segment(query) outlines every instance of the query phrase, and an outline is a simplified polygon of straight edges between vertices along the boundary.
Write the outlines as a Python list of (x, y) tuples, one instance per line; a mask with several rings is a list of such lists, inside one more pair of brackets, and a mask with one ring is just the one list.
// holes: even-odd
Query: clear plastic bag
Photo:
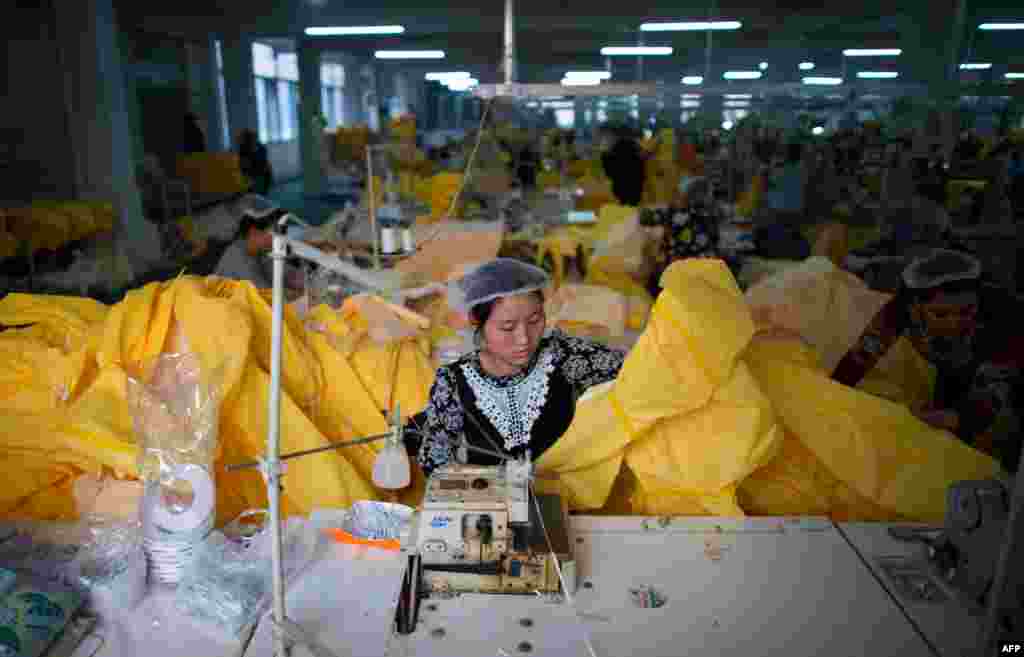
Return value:
[[(200, 547), (194, 560), (176, 591), (176, 608), (198, 620), (211, 624), (236, 635), (257, 621), (272, 601), (271, 550), (270, 531), (262, 532), (252, 541), (235, 541), (218, 531), (212, 533)], [(317, 533), (304, 518), (292, 518), (284, 526), (283, 561), (286, 583), (293, 580), (317, 558), (321, 542)]]
[(120, 609), (131, 608), (141, 601), (146, 592), (147, 563), (142, 549), (141, 524), (137, 521), (127, 521), (99, 516), (92, 516), (83, 520), (85, 537), (76, 556), (73, 571), (78, 588), (88, 591), (93, 608), (105, 615), (115, 615)]
[(145, 481), (157, 480), (166, 485), (171, 485), (175, 468), (182, 465), (197, 465), (208, 469), (212, 466), (217, 446), (219, 411), (221, 396), (221, 371), (202, 373), (197, 355), (189, 353), (159, 355), (143, 365), (141, 376), (128, 378), (128, 401), (133, 420), (134, 431), (141, 447), (139, 467), (140, 477)]

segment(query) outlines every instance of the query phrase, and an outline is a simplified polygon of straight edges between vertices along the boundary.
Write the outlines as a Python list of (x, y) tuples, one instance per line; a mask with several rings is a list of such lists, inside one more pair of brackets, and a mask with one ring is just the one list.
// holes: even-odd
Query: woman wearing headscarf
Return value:
[(449, 285), (449, 306), (455, 311), (468, 314), (475, 331), (476, 349), (454, 362), (438, 369), (426, 410), (413, 418), (413, 429), (421, 434), (418, 460), (426, 474), (447, 463), (500, 464), (496, 453), (515, 458), (529, 450), (533, 459), (552, 446), (567, 430), (575, 412), (575, 402), (587, 388), (615, 379), (626, 355), (599, 344), (546, 328), (543, 291), (550, 281), (545, 271), (514, 259), (500, 258), (485, 263)]

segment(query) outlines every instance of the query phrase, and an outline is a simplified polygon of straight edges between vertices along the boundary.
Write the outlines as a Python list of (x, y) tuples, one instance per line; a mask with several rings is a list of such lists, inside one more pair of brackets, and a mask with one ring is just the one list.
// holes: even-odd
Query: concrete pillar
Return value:
[(76, 183), (76, 195), (81, 199), (113, 202), (116, 216), (115, 237), (120, 253), (131, 254), (133, 263), (141, 267), (159, 258), (161, 245), (153, 239), (152, 224), (145, 219), (135, 175), (126, 86), (114, 9), (111, 0), (81, 0), (77, 2), (55, 3), (58, 42), (69, 77), (66, 102)]
[(230, 35), (222, 39), (222, 52), (224, 69), (226, 101), (230, 134), (233, 143), (237, 140), (239, 133), (245, 129), (258, 130), (258, 121), (252, 51), (253, 39), (242, 35)]
[(321, 73), (321, 52), (304, 39), (299, 39), (297, 45), (300, 97), (299, 132), (304, 188), (306, 195), (321, 194), (324, 190), (324, 173), (321, 163), (321, 150), (323, 143), (323, 133), (319, 119), (322, 112)]
[(201, 80), (204, 93), (204, 104), (203, 111), (206, 117), (207, 133), (207, 142), (209, 150), (231, 150), (233, 147), (230, 138), (225, 142), (226, 124), (221, 112), (221, 101), (219, 83), (219, 70), (217, 57), (216, 38), (211, 34), (206, 41), (206, 48), (203, 54), (202, 64), (204, 73)]
[(396, 100), (393, 106), (393, 111), (400, 115), (405, 115), (411, 113), (412, 99), (412, 94), (408, 75), (402, 72), (398, 72), (393, 75), (393, 95)]

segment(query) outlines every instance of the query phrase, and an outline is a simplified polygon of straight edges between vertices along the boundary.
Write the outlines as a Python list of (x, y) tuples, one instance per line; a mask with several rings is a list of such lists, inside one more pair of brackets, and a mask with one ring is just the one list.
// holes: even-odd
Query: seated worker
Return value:
[(534, 459), (554, 444), (567, 430), (574, 416), (576, 401), (587, 388), (615, 379), (626, 355), (593, 342), (569, 336), (557, 330), (547, 332), (542, 290), (549, 284), (545, 271), (514, 259), (500, 258), (485, 263), (449, 285), (449, 305), (453, 310), (468, 313), (475, 330), (476, 350), (438, 369), (426, 410), (413, 418), (411, 430), (420, 434), (418, 460), (425, 473), (452, 462), (492, 465), (501, 463), (498, 458), (469, 449), (474, 447), (518, 458), (527, 449)]
[[(247, 280), (259, 289), (269, 289), (273, 287), (272, 268), (273, 262), (269, 255), (272, 248), (272, 234), (270, 230), (273, 223), (281, 217), (284, 211), (276, 210), (263, 217), (254, 217), (247, 214), (242, 221), (235, 239), (223, 254), (213, 275), (238, 280)], [(305, 283), (304, 275), (301, 267), (285, 266), (285, 287), (292, 292), (303, 290)]]
[(769, 184), (769, 189), (764, 193), (765, 208), (776, 222), (791, 224), (801, 222), (804, 209), (804, 174), (802, 164), (803, 153), (800, 144), (790, 144), (787, 148), (786, 162), (780, 175)]
[(986, 296), (987, 291), (981, 284), (981, 266), (976, 258), (957, 251), (936, 249), (928, 255), (917, 258), (903, 271), (904, 287), (874, 318), (857, 343), (837, 366), (832, 378), (847, 385), (856, 385), (884, 355), (900, 335), (906, 334), (920, 355), (935, 367), (937, 375), (932, 405), (918, 412), (919, 417), (932, 426), (950, 431), (967, 443), (998, 458), (1008, 471), (1016, 471), (1020, 452), (1019, 411), (1024, 344), (1013, 322), (1012, 301)]

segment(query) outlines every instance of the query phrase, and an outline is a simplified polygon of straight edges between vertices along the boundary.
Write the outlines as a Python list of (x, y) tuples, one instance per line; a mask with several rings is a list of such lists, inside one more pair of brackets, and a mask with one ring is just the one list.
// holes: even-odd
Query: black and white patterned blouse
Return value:
[(438, 467), (466, 456), (467, 462), (480, 465), (495, 465), (501, 463), (498, 458), (470, 450), (460, 450), (464, 440), (470, 445), (494, 452), (496, 447), (504, 454), (519, 456), (528, 448), (534, 459), (551, 446), (568, 429), (574, 414), (576, 400), (588, 388), (614, 379), (623, 365), (625, 354), (588, 340), (570, 336), (558, 330), (551, 330), (542, 340), (528, 367), (522, 373), (497, 378), (485, 372), (476, 351), (438, 369), (426, 410), (414, 417), (410, 429), (419, 433), (418, 461), (427, 474)]

